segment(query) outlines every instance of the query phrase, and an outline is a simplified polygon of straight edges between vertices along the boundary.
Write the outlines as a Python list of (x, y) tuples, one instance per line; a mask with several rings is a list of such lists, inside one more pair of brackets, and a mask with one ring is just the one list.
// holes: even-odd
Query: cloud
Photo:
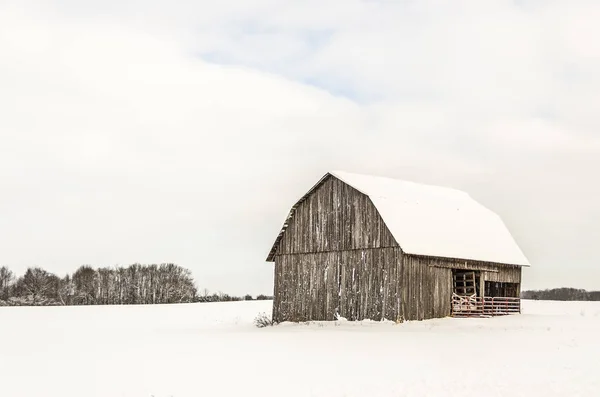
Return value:
[(568, 284), (591, 287), (598, 274), (593, 263), (600, 191), (593, 182), (593, 170), (598, 168), (597, 104), (599, 53), (593, 21), (599, 6), (582, 2), (564, 9), (562, 3), (450, 2), (328, 2), (315, 13), (316, 2), (262, 0), (250, 3), (226, 1), (207, 7), (199, 2), (102, 2), (8, 3), (0, 8), (0, 107), (4, 110), (0, 122), (0, 173), (6, 192), (0, 199), (0, 215), (5, 226), (0, 233), (5, 248), (1, 261), (19, 270), (36, 263), (59, 273), (70, 271), (80, 264), (109, 265), (120, 263), (174, 261), (192, 269), (200, 285), (237, 293), (269, 293), (271, 286), (271, 267), (263, 261), (290, 206), (329, 169), (374, 173), (463, 188), (502, 215), (536, 267), (526, 282), (532, 287)]

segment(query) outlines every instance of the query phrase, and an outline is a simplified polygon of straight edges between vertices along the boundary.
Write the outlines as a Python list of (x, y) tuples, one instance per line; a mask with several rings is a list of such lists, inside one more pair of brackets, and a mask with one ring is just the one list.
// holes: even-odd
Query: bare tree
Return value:
[(58, 293), (58, 299), (62, 305), (73, 305), (74, 288), (74, 284), (71, 277), (67, 274), (64, 278), (60, 280), (59, 284)]
[(23, 277), (19, 279), (17, 283), (19, 288), (24, 292), (27, 297), (31, 299), (33, 305), (42, 304), (48, 299), (56, 297), (57, 286), (57, 277), (41, 268), (37, 267), (28, 268)]
[(75, 298), (77, 299), (78, 303), (85, 304), (93, 304), (96, 300), (96, 286), (97, 272), (90, 266), (84, 265), (77, 269), (72, 278), (74, 285)]
[(10, 288), (12, 284), (14, 279), (14, 275), (12, 271), (7, 268), (8, 267), (2, 266), (4, 267), (0, 267), (0, 300), (8, 300), (10, 293)]
[(97, 290), (95, 294), (98, 304), (110, 304), (114, 303), (116, 292), (115, 273), (112, 269), (105, 267), (97, 270)]

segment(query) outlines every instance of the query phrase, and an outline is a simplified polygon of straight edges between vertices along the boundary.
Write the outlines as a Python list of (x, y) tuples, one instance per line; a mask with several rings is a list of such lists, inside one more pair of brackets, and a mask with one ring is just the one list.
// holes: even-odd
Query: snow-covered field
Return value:
[(600, 302), (524, 302), (523, 315), (483, 319), (442, 319), (401, 324), (368, 322), (342, 323), (286, 324), (260, 329), (253, 326), (253, 320), (259, 312), (270, 313), (270, 301), (228, 303), (142, 306), (0, 308), (0, 397), (57, 397), (102, 397), (295, 396), (512, 396), (594, 396), (600, 389)]

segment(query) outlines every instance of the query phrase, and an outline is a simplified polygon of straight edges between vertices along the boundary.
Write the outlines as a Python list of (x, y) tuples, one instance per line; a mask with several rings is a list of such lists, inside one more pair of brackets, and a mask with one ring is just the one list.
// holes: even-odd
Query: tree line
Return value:
[[(96, 269), (87, 265), (80, 266), (74, 273), (60, 277), (39, 267), (29, 267), (22, 276), (18, 277), (7, 267), (0, 267), (0, 306), (37, 306), (60, 305), (112, 305), (135, 304), (157, 304), (251, 300), (253, 296), (237, 297), (222, 293), (210, 293), (205, 289), (199, 294), (190, 270), (171, 263), (147, 265), (135, 264), (124, 267), (103, 267)], [(269, 299), (271, 298), (260, 294), (256, 299)]]
[(559, 288), (540, 290), (529, 290), (521, 292), (521, 299), (542, 300), (571, 301), (600, 301), (600, 291), (587, 291), (584, 289), (568, 288)]

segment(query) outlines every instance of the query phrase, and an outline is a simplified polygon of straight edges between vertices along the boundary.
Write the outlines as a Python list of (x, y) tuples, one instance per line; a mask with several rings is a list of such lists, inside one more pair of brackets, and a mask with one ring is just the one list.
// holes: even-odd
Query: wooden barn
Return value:
[(520, 312), (521, 268), (530, 264), (500, 218), (462, 191), (381, 177), (331, 171), (318, 181), (292, 208), (267, 257), (267, 261), (274, 262), (274, 291), (273, 320), (279, 321), (333, 320), (340, 316), (350, 320), (419, 320), (455, 315), (494, 315)]

